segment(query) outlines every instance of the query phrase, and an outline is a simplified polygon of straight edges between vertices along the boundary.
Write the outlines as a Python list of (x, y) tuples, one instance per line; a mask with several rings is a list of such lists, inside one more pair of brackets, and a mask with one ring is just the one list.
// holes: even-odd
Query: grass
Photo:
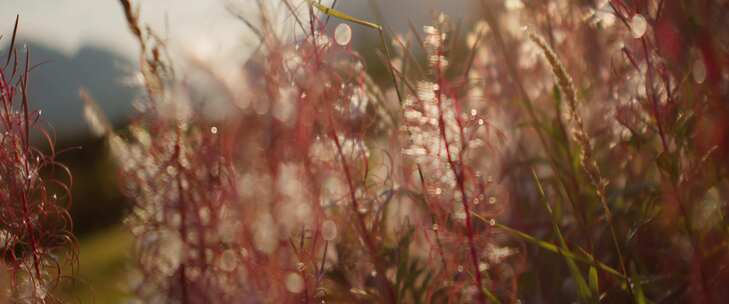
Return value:
[(76, 302), (81, 303), (118, 303), (130, 295), (126, 290), (128, 286), (128, 270), (130, 266), (130, 255), (132, 248), (132, 239), (125, 227), (117, 226), (98, 231), (79, 240), (79, 258), (78, 271), (75, 277), (78, 283), (65, 285), (59, 291), (62, 297), (70, 303)]
[[(729, 280), (729, 234), (726, 215), (729, 192), (726, 91), (726, 66), (719, 57), (726, 55), (722, 39), (712, 36), (696, 16), (718, 21), (706, 7), (659, 0), (633, 3), (618, 0), (591, 2), (484, 1), (478, 23), (464, 34), (460, 24), (441, 14), (428, 26), (407, 36), (386, 37), (384, 27), (311, 0), (296, 4), (283, 0), (292, 33), (282, 34), (264, 1), (257, 2), (261, 21), (243, 20), (260, 39), (260, 51), (242, 65), (240, 78), (218, 67), (195, 61), (196, 70), (177, 73), (165, 41), (139, 19), (139, 11), (129, 0), (120, 0), (129, 27), (140, 47), (140, 72), (146, 94), (138, 115), (126, 130), (113, 130), (87, 94), (86, 115), (101, 136), (107, 137), (112, 155), (120, 169), (119, 180), (132, 209), (125, 221), (132, 236), (119, 226), (80, 240), (78, 283), (65, 289), (66, 297), (81, 301), (111, 302), (124, 297), (186, 304), (239, 301), (284, 303), (339, 302), (416, 303), (514, 303), (523, 302), (638, 303), (715, 303), (729, 296), (720, 285)], [(210, 100), (192, 88), (196, 72), (232, 104), (226, 118), (206, 117), (198, 107)], [(349, 24), (378, 31), (381, 62), (371, 62), (352, 48)], [(124, 293), (128, 266), (144, 280), (132, 294)], [(387, 66), (387, 82), (367, 73), (369, 64)], [(608, 10), (615, 22), (589, 21)], [(687, 44), (679, 50), (663, 40), (676, 39)], [(332, 33), (327, 26), (330, 17), (340, 23)], [(520, 22), (532, 25), (527, 31), (517, 29)], [(28, 107), (24, 108), (27, 138)], [(245, 85), (228, 79), (247, 79)]]

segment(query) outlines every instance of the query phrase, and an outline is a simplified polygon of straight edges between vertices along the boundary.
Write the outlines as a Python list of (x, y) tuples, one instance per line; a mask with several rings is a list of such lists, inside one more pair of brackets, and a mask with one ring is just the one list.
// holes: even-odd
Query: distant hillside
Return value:
[[(125, 79), (129, 79), (132, 74), (134, 64), (127, 59), (113, 51), (92, 46), (83, 46), (72, 56), (68, 56), (55, 49), (40, 43), (23, 41), (18, 41), (16, 45), (20, 51), (24, 43), (29, 47), (31, 59), (31, 65), (37, 65), (30, 74), (30, 100), (32, 109), (41, 109), (44, 122), (50, 125), (49, 131), (55, 132), (58, 139), (64, 141), (73, 141), (89, 135), (88, 128), (83, 118), (82, 109), (83, 104), (78, 95), (79, 88), (86, 87), (97, 100), (114, 123), (122, 123), (132, 111), (131, 103), (135, 95), (135, 89), (124, 83)], [(4, 45), (0, 54), (6, 54), (7, 45)]]
[(466, 21), (474, 15), (479, 15), (480, 6), (477, 1), (471, 0), (385, 0), (363, 1), (346, 1), (338, 0), (336, 6), (336, 8), (360, 18), (374, 21), (378, 21), (377, 13), (373, 8), (373, 3), (375, 3), (383, 20), (384, 25), (398, 32), (407, 32), (409, 29), (409, 21), (421, 30), (422, 25), (427, 25), (432, 23), (434, 12), (443, 13), (457, 21)]

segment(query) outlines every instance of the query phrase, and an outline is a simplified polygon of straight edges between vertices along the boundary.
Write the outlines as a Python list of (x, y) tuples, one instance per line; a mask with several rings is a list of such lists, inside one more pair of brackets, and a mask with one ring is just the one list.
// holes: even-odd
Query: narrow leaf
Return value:
[(599, 286), (597, 269), (593, 266), (590, 266), (588, 273), (588, 281), (591, 289), (595, 294), (599, 293)]
[[(594, 297), (586, 281), (579, 268), (573, 259), (565, 257), (565, 261), (577, 285), (580, 298), (585, 302), (591, 302)], [(569, 253), (569, 248), (566, 243), (557, 221), (548, 202), (547, 201), (545, 192), (539, 179), (535, 171), (532, 169), (532, 174), (539, 191), (540, 197), (551, 217), (554, 232), (558, 237), (561, 246), (560, 250), (563, 250)]]
[(333, 8), (328, 7), (318, 3), (312, 0), (307, 0), (308, 3), (316, 8), (324, 14), (330, 16), (335, 17), (340, 19), (358, 24), (375, 29), (381, 32), (382, 28), (380, 25), (361, 19), (353, 17), (340, 11)]

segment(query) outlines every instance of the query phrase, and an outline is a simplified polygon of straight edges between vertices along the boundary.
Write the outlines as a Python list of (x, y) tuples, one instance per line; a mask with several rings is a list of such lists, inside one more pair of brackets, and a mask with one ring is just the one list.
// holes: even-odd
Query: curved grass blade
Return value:
[(383, 28), (381, 25), (351, 16), (338, 10), (323, 5), (312, 0), (306, 0), (308, 4), (316, 8), (324, 14), (330, 16), (377, 30), (379, 35), (380, 40), (385, 52), (388, 61), (387, 64), (399, 102), (402, 106), (403, 99), (395, 73), (394, 69), (392, 66), (392, 58), (391, 53), (387, 45)]
[[(626, 280), (625, 276), (615, 269), (601, 262), (597, 261), (594, 262), (590, 259), (578, 255), (569, 250), (566, 250), (552, 243), (537, 239), (528, 234), (496, 222), (495, 227), (496, 227), (514, 236), (546, 250), (581, 263), (587, 264), (589, 265), (596, 264), (598, 268), (609, 274), (610, 274), (621, 280)], [(472, 213), (473, 216), (487, 224), (489, 222), (478, 214)]]
[(326, 15), (331, 16), (343, 20), (358, 24), (375, 29), (375, 30), (382, 31), (382, 26), (365, 20), (353, 17), (338, 10), (323, 5), (312, 0), (307, 0), (307, 3), (313, 6)]
[[(597, 298), (589, 287), (574, 259), (572, 259), (565, 257), (565, 261), (578, 287), (578, 291), (581, 299), (585, 302), (597, 302)], [(563, 250), (569, 252), (569, 247), (568, 247), (561, 231), (559, 227), (558, 222), (549, 204), (546, 199), (546, 195), (539, 179), (535, 171), (532, 168), (532, 174), (539, 191), (540, 199), (549, 213), (551, 219), (554, 232), (559, 238), (560, 245), (559, 250)]]

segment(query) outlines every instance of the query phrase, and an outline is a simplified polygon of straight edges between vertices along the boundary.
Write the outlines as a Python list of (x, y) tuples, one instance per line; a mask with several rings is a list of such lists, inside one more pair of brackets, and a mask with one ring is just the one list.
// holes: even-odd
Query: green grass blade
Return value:
[[(590, 289), (574, 259), (565, 257), (565, 261), (577, 285), (580, 298), (585, 302), (596, 302), (596, 297)], [(540, 199), (550, 215), (554, 232), (558, 237), (560, 244), (560, 250), (564, 250), (565, 252), (569, 252), (569, 248), (566, 243), (557, 221), (548, 202), (547, 201), (545, 192), (539, 179), (535, 171), (532, 169), (532, 174), (539, 191)]]
[[(530, 235), (502, 224), (496, 223), (495, 227), (496, 227), (510, 234), (515, 237), (519, 238), (543, 249), (575, 261), (589, 265), (596, 264), (598, 268), (607, 273), (612, 275), (621, 280), (627, 279), (619, 272), (615, 269), (605, 264), (595, 260), (594, 263), (590, 257), (582, 257), (570, 251), (560, 247), (552, 243), (540, 240), (535, 238)], [(483, 217), (477, 214), (473, 213), (473, 216), (482, 221), (489, 223)]]
[(380, 31), (382, 30), (382, 26), (365, 20), (354, 17), (333, 8), (328, 7), (318, 3), (312, 0), (307, 0), (307, 3), (313, 6), (326, 15), (334, 17), (347, 21), (369, 27), (374, 29)]
[(588, 279), (589, 285), (593, 293), (598, 294), (599, 294), (599, 285), (597, 269), (593, 266), (590, 266), (588, 273)]
[(634, 297), (635, 303), (640, 304), (647, 304), (648, 302), (643, 289), (642, 287), (642, 283), (636, 275), (637, 273), (636, 267), (634, 263), (631, 263), (631, 281), (634, 282), (633, 291), (634, 291), (633, 295)]
[(486, 288), (482, 288), (482, 292), (486, 294), (487, 298), (488, 298), (490, 303), (499, 304), (503, 303), (491, 292), (491, 291)]
[(308, 4), (309, 4), (316, 8), (324, 14), (330, 16), (377, 30), (379, 35), (380, 40), (385, 52), (385, 56), (387, 57), (387, 66), (390, 72), (394, 87), (397, 94), (399, 103), (403, 105), (403, 97), (400, 91), (400, 86), (395, 75), (394, 69), (391, 64), (392, 60), (392, 56), (386, 41), (384, 29), (381, 25), (357, 18), (332, 8), (320, 4), (311, 0), (306, 0)]

